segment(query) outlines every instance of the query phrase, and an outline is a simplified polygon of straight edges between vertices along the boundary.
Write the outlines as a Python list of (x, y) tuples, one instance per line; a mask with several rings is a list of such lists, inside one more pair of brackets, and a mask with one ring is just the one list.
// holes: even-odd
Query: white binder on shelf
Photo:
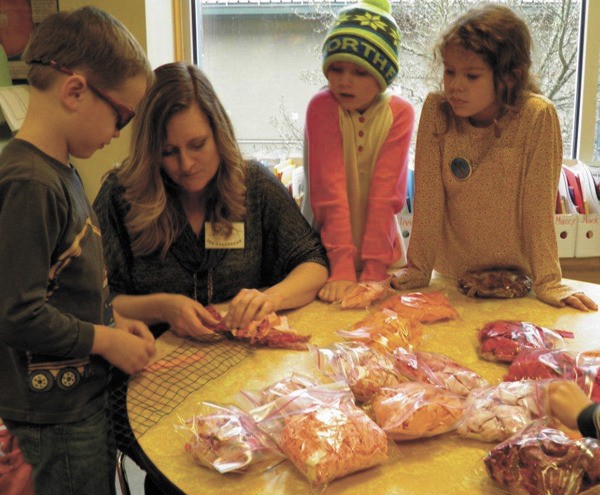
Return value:
[(578, 223), (576, 236), (575, 257), (582, 258), (600, 256), (600, 202), (597, 196), (593, 176), (589, 166), (578, 160), (569, 163), (569, 170), (576, 175), (581, 186), (581, 193), (584, 205), (584, 211), (578, 217)]
[(596, 257), (600, 256), (600, 214), (590, 214), (586, 215), (578, 215), (578, 224), (576, 238), (575, 257)]
[(571, 258), (575, 256), (577, 234), (579, 215), (575, 214), (555, 214), (555, 228), (558, 250), (558, 254), (559, 258)]

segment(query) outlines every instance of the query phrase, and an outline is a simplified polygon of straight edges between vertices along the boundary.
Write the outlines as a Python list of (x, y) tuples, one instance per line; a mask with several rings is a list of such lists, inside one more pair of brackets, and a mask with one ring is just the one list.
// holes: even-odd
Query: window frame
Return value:
[(599, 23), (592, 24), (592, 19), (600, 19), (600, 2), (595, 1), (583, 0), (582, 5), (582, 27), (580, 31), (580, 57), (581, 63), (578, 72), (578, 106), (576, 114), (578, 118), (574, 119), (574, 130), (575, 142), (573, 147), (576, 155), (571, 157), (592, 165), (600, 166), (600, 163), (592, 163), (596, 132), (596, 124), (597, 106), (600, 99), (599, 78), (600, 50), (600, 27)]
[[(563, 158), (579, 159), (591, 165), (600, 166), (600, 162), (593, 162), (596, 127), (597, 106), (600, 99), (599, 73), (600, 57), (600, 24), (592, 23), (592, 19), (600, 19), (600, 1), (582, 0), (582, 10), (580, 34), (580, 51), (576, 85), (578, 93), (572, 131), (573, 143), (571, 155)], [(175, 31), (176, 37), (175, 41), (176, 53), (179, 59), (192, 63), (198, 59), (198, 66), (203, 67), (198, 55), (202, 52), (202, 36), (198, 36), (195, 41), (193, 34), (202, 23), (201, 10), (195, 8), (195, 0), (173, 0)]]

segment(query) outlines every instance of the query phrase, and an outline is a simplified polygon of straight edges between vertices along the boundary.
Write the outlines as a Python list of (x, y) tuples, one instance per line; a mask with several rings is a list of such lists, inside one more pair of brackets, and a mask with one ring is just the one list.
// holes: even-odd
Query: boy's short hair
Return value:
[(76, 10), (55, 13), (45, 18), (35, 29), (23, 54), (24, 61), (29, 64), (28, 79), (31, 86), (41, 90), (47, 89), (54, 80), (58, 77), (59, 73), (50, 67), (38, 64), (31, 64), (32, 60), (47, 63), (54, 59), (59, 65), (81, 72), (94, 84), (107, 89), (115, 89), (127, 79), (145, 73), (149, 83), (153, 80), (153, 73), (144, 51), (138, 42), (121, 22), (108, 13), (95, 7), (87, 6)]

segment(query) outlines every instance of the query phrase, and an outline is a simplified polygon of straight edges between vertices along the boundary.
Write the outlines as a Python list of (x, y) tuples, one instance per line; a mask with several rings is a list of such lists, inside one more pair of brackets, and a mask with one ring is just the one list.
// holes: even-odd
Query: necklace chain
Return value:
[[(475, 172), (479, 165), (489, 152), (492, 147), (492, 140), (500, 138), (501, 130), (495, 118), (492, 124), (492, 130), (488, 127), (480, 131), (488, 134), (483, 145), (482, 150), (478, 157), (473, 158), (470, 152), (465, 155), (471, 157), (471, 159), (465, 158), (465, 156), (459, 156), (452, 159), (449, 165), (452, 174), (459, 180), (463, 181), (468, 179)], [(473, 134), (473, 130), (467, 130), (465, 138), (468, 140), (468, 149), (471, 151), (479, 147), (474, 143)]]
[[(476, 170), (482, 161), (491, 150), (494, 140), (500, 138), (500, 129), (496, 120), (494, 119), (493, 124), (485, 129), (487, 135), (484, 142), (483, 149), (476, 158), (474, 156), (472, 159), (468, 160), (472, 167), (472, 173)], [(479, 148), (471, 131), (468, 136), (469, 142), (469, 147), (471, 151)]]

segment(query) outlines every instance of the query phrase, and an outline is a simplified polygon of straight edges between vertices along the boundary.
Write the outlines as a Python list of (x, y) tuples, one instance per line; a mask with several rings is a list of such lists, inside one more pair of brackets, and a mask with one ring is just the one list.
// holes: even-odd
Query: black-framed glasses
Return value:
[(67, 67), (60, 64), (53, 60), (46, 62), (39, 60), (33, 60), (28, 63), (49, 66), (58, 71), (70, 76), (77, 75), (84, 78), (88, 86), (94, 94), (104, 101), (113, 109), (117, 116), (116, 129), (120, 131), (122, 129), (130, 122), (135, 115), (135, 112), (130, 108), (116, 101), (106, 93), (93, 85), (89, 81), (84, 75), (75, 72)]

